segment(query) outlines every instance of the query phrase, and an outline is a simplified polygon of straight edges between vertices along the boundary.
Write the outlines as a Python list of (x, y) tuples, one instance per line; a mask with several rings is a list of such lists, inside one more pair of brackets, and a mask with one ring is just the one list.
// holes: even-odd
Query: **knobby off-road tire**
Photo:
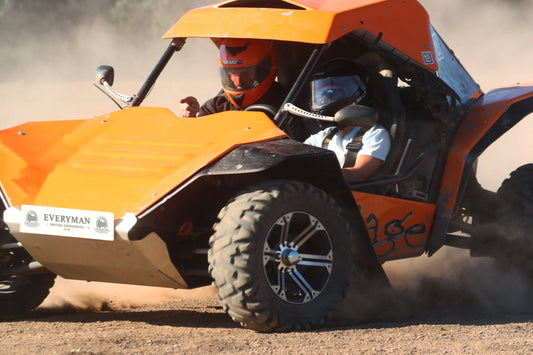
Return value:
[(514, 268), (528, 278), (533, 285), (533, 164), (528, 164), (520, 167), (511, 173), (509, 178), (504, 181), (497, 192), (502, 201), (502, 205), (499, 211), (499, 224), (497, 229), (499, 238), (493, 250), (493, 254), (499, 266)]
[(352, 232), (340, 208), (330, 196), (318, 188), (303, 183), (286, 181), (265, 184), (240, 194), (219, 212), (219, 222), (215, 226), (215, 234), (211, 237), (208, 257), (210, 273), (218, 290), (218, 298), (227, 313), (244, 327), (263, 332), (305, 329), (321, 325), (342, 298), (347, 287), (353, 265), (354, 245)]
[(56, 275), (51, 273), (28, 275), (14, 276), (6, 279), (0, 280), (0, 317), (10, 315), (22, 314), (32, 310), (39, 306), (48, 295), (50, 289), (54, 283)]
[[(34, 309), (40, 305), (47, 296), (54, 283), (56, 275), (52, 273), (47, 273), (28, 275), (10, 276), (2, 276), (2, 271), (31, 262), (34, 259), (22, 248), (0, 250), (0, 317), (8, 315), (22, 314)], [(7, 228), (1, 218), (2, 211), (0, 211), (0, 244), (6, 244), (15, 242), (15, 239), (8, 233)]]

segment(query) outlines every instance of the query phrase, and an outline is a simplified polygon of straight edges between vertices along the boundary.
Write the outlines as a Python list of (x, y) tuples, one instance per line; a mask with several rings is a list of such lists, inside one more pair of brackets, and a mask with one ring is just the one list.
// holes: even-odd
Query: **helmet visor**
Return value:
[(312, 110), (319, 110), (327, 106), (350, 98), (354, 98), (354, 103), (357, 103), (361, 101), (365, 95), (366, 88), (358, 75), (351, 75), (353, 76), (335, 77), (330, 77), (313, 80), (311, 84), (312, 94)]
[(243, 67), (233, 66), (234, 67), (226, 66), (220, 66), (221, 82), (224, 89), (233, 90), (243, 91), (255, 88), (256, 87), (267, 78), (271, 71), (272, 67), (272, 56), (268, 56), (257, 64), (252, 66)]

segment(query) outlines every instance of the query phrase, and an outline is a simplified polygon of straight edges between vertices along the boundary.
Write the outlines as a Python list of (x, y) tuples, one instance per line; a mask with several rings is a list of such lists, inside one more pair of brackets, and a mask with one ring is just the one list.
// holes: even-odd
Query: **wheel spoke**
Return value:
[(290, 228), (290, 224), (292, 217), (293, 213), (288, 213), (280, 218), (276, 223), (276, 224), (281, 226), (279, 245), (281, 245), (288, 241), (288, 236)]
[(329, 269), (331, 266), (331, 262), (322, 262), (308, 261), (304, 261), (304, 260), (300, 262), (299, 265), (307, 266), (324, 267)]
[(278, 268), (278, 278), (280, 281), (280, 292), (278, 293), (280, 297), (284, 300), (287, 300), (285, 291), (286, 287), (286, 274), (283, 270), (279, 270)]
[(300, 248), (303, 244), (317, 232), (324, 229), (324, 228), (320, 222), (316, 219), (310, 216), (310, 223), (293, 241), (294, 244), (296, 249)]
[(305, 266), (309, 266), (325, 268), (329, 271), (331, 271), (332, 263), (332, 252), (330, 251), (331, 252), (327, 255), (305, 254), (300, 254), (300, 255), (302, 259), (298, 264), (299, 265)]
[(265, 254), (263, 258), (263, 263), (265, 264), (269, 262), (269, 261), (276, 262), (277, 260), (276, 256), (274, 255)]
[(301, 253), (299, 254), (302, 258), (303, 259), (325, 260), (326, 260), (331, 262), (332, 258), (331, 252), (326, 255), (314, 254), (305, 254)]
[(290, 275), (291, 277), (298, 286), (305, 294), (304, 301), (308, 301), (313, 298), (316, 293), (314, 289), (313, 288), (301, 274), (298, 270), (294, 270)]
[(263, 253), (263, 263), (264, 265), (268, 263), (269, 261), (276, 262), (277, 260), (276, 252), (268, 247), (269, 246), (265, 245)]
[(286, 301), (287, 301), (286, 292), (285, 293), (286, 283), (286, 274), (283, 270), (279, 269), (277, 269), (277, 284), (275, 285), (271, 284), (271, 287), (274, 292), (281, 298)]
[(290, 223), (290, 219), (288, 222), (282, 225), (281, 230), (280, 242), (279, 244), (281, 245), (287, 241), (289, 228)]

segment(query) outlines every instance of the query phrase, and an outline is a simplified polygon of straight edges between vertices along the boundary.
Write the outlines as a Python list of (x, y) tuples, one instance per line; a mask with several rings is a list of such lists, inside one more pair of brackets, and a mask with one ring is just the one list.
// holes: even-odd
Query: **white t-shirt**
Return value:
[[(386, 129), (380, 125), (376, 124), (366, 132), (363, 134), (362, 143), (362, 147), (358, 154), (359, 155), (366, 155), (374, 157), (383, 161), (386, 159), (391, 146), (390, 137)], [(362, 127), (356, 127), (343, 137), (342, 138), (340, 129), (329, 142), (328, 149), (333, 151), (337, 157), (341, 168), (344, 164), (346, 155), (348, 151), (346, 147), (352, 141)], [(329, 127), (307, 138), (304, 143), (318, 147), (322, 147), (323, 141), (336, 127)]]

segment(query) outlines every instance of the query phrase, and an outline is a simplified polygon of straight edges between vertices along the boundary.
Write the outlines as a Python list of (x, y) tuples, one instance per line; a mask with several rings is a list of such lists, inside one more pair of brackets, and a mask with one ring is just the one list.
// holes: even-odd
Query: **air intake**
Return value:
[(218, 7), (223, 8), (269, 8), (284, 9), (301, 10), (305, 10), (305, 8), (292, 4), (286, 2), (281, 0), (235, 0), (237, 1), (228, 2)]

